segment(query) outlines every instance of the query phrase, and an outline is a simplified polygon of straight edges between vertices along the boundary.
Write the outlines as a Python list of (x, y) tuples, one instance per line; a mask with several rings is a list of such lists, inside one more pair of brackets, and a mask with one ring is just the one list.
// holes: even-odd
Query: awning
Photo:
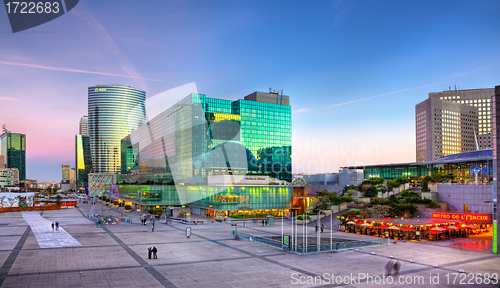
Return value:
[(401, 230), (410, 231), (414, 231), (416, 230), (408, 227), (404, 227), (402, 228), (401, 229)]
[(383, 225), (379, 225), (381, 226), (377, 226), (376, 228), (380, 228), (385, 229), (389, 228), (389, 226)]
[(397, 230), (400, 230), (400, 228), (396, 226), (392, 226), (387, 229)]
[(436, 230), (430, 230), (429, 233), (432, 234), (439, 234), (444, 232), (437, 230)]

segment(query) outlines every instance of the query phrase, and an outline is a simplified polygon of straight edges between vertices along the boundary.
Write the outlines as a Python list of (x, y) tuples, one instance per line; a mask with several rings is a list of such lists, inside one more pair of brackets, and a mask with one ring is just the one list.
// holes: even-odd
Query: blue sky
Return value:
[(27, 177), (41, 181), (60, 181), (62, 164), (74, 165), (74, 136), (78, 131), (78, 121), (87, 111), (87, 87), (96, 84), (123, 84), (146, 90), (148, 97), (183, 84), (195, 82), (199, 92), (215, 98), (238, 99), (255, 91), (282, 90), (291, 97), (293, 116), (293, 155), (295, 172), (336, 172), (340, 166), (415, 161), (414, 106), (427, 98), (427, 93), (445, 90), (456, 84), (463, 89), (490, 88), (500, 84), (500, 36), (500, 1), (155, 1), (109, 1), (81, 1), (70, 13), (43, 25), (15, 34), (11, 32), (5, 10), (0, 11), (0, 121), (13, 131), (27, 134)]

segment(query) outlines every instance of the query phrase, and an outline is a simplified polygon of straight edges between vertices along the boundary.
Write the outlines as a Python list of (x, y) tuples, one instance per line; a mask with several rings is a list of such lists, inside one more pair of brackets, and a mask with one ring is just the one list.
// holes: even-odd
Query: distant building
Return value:
[(146, 119), (145, 110), (145, 91), (131, 87), (118, 85), (100, 85), (88, 87), (88, 126), (92, 159), (93, 173), (119, 173), (121, 168), (121, 157), (120, 150), (121, 139), (145, 123)]
[(62, 182), (65, 182), (70, 180), (70, 165), (62, 165)]
[(21, 186), (28, 189), (35, 189), (39, 188), (38, 182), (37, 180), (33, 180), (27, 179), (22, 181), (21, 182)]
[(14, 174), (12, 170), (3, 168), (0, 168), (0, 188), (4, 188), (6, 186), (13, 186), (14, 184)]
[(89, 136), (88, 121), (88, 116), (82, 116), (79, 123), (79, 135)]
[(447, 100), (442, 100), (435, 98), (430, 98), (418, 104), (415, 108), (416, 126), (416, 156), (417, 162), (432, 161), (449, 155), (476, 150), (475, 139), (475, 133), (477, 133), (478, 121), (478, 108), (467, 104), (462, 104)]
[(84, 185), (88, 187), (88, 174), (92, 172), (92, 159), (90, 145), (90, 137), (83, 135), (75, 135), (75, 153), (76, 151), (75, 160), (75, 165), (76, 163), (75, 170), (76, 186), (79, 189), (84, 189)]
[(451, 90), (450, 86), (450, 91), (446, 91), (429, 93), (429, 98), (415, 106), (416, 130), (416, 158), (418, 162), (435, 160), (441, 157), (453, 154), (476, 150), (476, 143), (475, 138), (477, 138), (477, 145), (480, 150), (492, 148), (492, 121), (491, 98), (494, 94), (494, 88), (462, 90)]
[(4, 124), (2, 133), (0, 136), (0, 155), (4, 157), (2, 157), (3, 168), (14, 168), (18, 169), (19, 173), (19, 180), (26, 180), (26, 134), (12, 133)]

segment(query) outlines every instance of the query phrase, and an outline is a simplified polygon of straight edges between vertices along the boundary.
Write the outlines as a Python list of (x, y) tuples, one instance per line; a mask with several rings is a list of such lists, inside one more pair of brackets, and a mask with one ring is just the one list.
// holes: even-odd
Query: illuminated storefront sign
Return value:
[(438, 213), (432, 213), (432, 218), (444, 219), (449, 220), (470, 221), (489, 221), (491, 220), (489, 215), (485, 215), (467, 214), (458, 214)]

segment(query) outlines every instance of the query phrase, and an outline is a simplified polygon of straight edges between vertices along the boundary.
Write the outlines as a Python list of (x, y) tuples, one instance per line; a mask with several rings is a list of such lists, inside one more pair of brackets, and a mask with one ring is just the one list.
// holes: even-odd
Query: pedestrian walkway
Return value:
[(43, 218), (37, 211), (23, 211), (22, 215), (24, 219), (29, 225), (35, 236), (40, 248), (53, 248), (62, 247), (83, 246), (66, 231), (61, 227), (56, 231), (53, 231), (51, 226), (52, 222)]

